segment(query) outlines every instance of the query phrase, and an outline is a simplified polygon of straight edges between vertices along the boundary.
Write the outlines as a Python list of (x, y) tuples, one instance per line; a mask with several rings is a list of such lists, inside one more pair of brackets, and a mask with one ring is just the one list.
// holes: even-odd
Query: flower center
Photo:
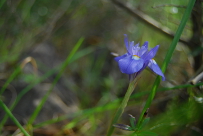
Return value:
[(139, 56), (135, 55), (133, 55), (132, 58), (136, 60), (139, 60), (141, 58)]

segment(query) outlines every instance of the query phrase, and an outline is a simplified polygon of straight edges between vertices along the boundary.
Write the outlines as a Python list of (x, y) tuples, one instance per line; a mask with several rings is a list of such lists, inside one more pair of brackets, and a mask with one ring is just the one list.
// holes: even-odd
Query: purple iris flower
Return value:
[(116, 57), (115, 59), (118, 63), (120, 69), (122, 73), (124, 73), (130, 75), (130, 78), (133, 77), (133, 79), (147, 67), (149, 67), (152, 71), (158, 75), (162, 76), (162, 80), (164, 81), (165, 79), (164, 75), (154, 59), (153, 59), (159, 47), (159, 45), (155, 46), (155, 47), (148, 51), (148, 44), (147, 40), (140, 48), (139, 44), (134, 45), (134, 41), (130, 42), (129, 40), (128, 42), (128, 38), (126, 34), (124, 34), (125, 38), (124, 40), (126, 47), (127, 51), (124, 55)]

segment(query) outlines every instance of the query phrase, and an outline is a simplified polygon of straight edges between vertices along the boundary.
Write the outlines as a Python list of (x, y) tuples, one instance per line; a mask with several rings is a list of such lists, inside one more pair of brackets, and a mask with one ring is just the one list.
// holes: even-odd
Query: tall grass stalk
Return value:
[(2, 108), (10, 118), (17, 126), (25, 136), (29, 136), (29, 135), (26, 131), (18, 121), (13, 115), (6, 105), (1, 101), (3, 100), (0, 100), (0, 105)]
[[(195, 0), (189, 0), (188, 6), (187, 7), (185, 11), (181, 20), (181, 22), (178, 28), (173, 40), (165, 57), (162, 67), (162, 71), (165, 72), (168, 65), (172, 56), (176, 46), (178, 42), (183, 31), (187, 21), (189, 18), (191, 14), (193, 7), (195, 3)], [(142, 111), (139, 119), (138, 122), (137, 126), (141, 125), (141, 124), (143, 120), (143, 116), (145, 112), (150, 106), (153, 100), (156, 93), (158, 87), (160, 83), (161, 79), (160, 77), (157, 77), (155, 81), (149, 96)]]
[(84, 39), (85, 38), (80, 38), (79, 40), (74, 47), (70, 53), (67, 58), (62, 65), (60, 71), (57, 75), (52, 84), (52, 85), (45, 95), (42, 99), (39, 104), (36, 108), (35, 110), (28, 121), (27, 127), (28, 125), (29, 127), (32, 123), (33, 125), (33, 123), (40, 111), (46, 101), (51, 93), (54, 87), (58, 81), (65, 69), (70, 62), (72, 58), (78, 49), (81, 45)]

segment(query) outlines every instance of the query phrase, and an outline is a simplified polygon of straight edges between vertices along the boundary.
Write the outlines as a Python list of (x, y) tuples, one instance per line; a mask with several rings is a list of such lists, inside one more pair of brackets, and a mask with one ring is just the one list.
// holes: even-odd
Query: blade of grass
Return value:
[(51, 93), (54, 87), (58, 81), (65, 69), (70, 62), (73, 56), (81, 45), (84, 39), (85, 38), (80, 38), (79, 40), (74, 47), (70, 53), (67, 58), (62, 65), (60, 69), (59, 75), (58, 73), (57, 75), (52, 84), (52, 85), (40, 102), (40, 104), (38, 105), (28, 121), (27, 127), (28, 125), (29, 127), (32, 123), (33, 125), (33, 123), (40, 111), (46, 101)]
[[(43, 81), (55, 73), (55, 71), (58, 71), (55, 69), (53, 70), (52, 70), (46, 73), (43, 77), (38, 80), (36, 80), (31, 84), (29, 85), (20, 92), (16, 99), (11, 105), (9, 109), (10, 109), (11, 112), (15, 107), (17, 104), (25, 94), (29, 91), (36, 85)], [(0, 124), (0, 130), (1, 130), (8, 118), (8, 117), (7, 113), (3, 118)]]
[(121, 100), (117, 101), (119, 100), (115, 101), (111, 103), (105, 105), (99, 106), (93, 108), (87, 109), (80, 111), (76, 112), (73, 114), (64, 115), (57, 118), (52, 119), (47, 121), (42, 122), (38, 124), (34, 125), (34, 128), (37, 128), (45, 126), (51, 124), (59, 122), (69, 118), (72, 118), (70, 119), (80, 117), (82, 116), (94, 114), (98, 112), (102, 112), (106, 110), (109, 110), (117, 108), (118, 105)]
[[(195, 0), (189, 0), (188, 6), (187, 7), (185, 11), (181, 20), (181, 22), (179, 26), (172, 42), (167, 53), (164, 61), (162, 67), (162, 71), (165, 72), (167, 67), (169, 63), (176, 46), (179, 40), (185, 26), (187, 21), (189, 18), (192, 11), (193, 7), (195, 3)], [(156, 91), (160, 83), (161, 79), (160, 77), (157, 77), (152, 88), (151, 92), (149, 96), (141, 113), (140, 117), (138, 121), (138, 126), (137, 124), (138, 128), (141, 123), (143, 119), (143, 116), (146, 110), (150, 107), (152, 100), (153, 100), (156, 93)]]
[(7, 88), (11, 81), (13, 81), (14, 78), (20, 73), (21, 69), (20, 67), (17, 67), (8, 79), (3, 86), (0, 91), (0, 95), (2, 95), (6, 88)]
[(18, 121), (13, 115), (6, 105), (0, 100), (0, 105), (2, 108), (10, 118), (17, 126), (25, 136), (29, 136), (29, 135), (21, 125)]

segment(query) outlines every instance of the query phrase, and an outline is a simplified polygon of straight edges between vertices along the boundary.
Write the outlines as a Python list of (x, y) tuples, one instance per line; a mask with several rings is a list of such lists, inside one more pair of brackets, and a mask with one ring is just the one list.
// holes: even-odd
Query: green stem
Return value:
[(125, 108), (126, 107), (130, 97), (132, 93), (133, 92), (137, 82), (137, 80), (135, 80), (131, 82), (130, 83), (129, 85), (126, 93), (121, 104), (120, 105), (120, 106), (117, 111), (110, 125), (109, 129), (107, 133), (107, 136), (111, 136), (114, 130), (113, 124), (114, 126), (115, 122), (116, 124), (118, 120), (121, 116)]
[(11, 119), (18, 127), (25, 136), (30, 136), (21, 125), (18, 121), (13, 115), (6, 105), (0, 100), (0, 105), (2, 108)]
[[(195, 0), (190, 0), (183, 16), (180, 24), (178, 28), (174, 38), (167, 53), (164, 61), (162, 67), (162, 71), (165, 72), (167, 67), (169, 63), (176, 46), (179, 40), (185, 26), (187, 21), (189, 18), (192, 11), (193, 7), (195, 3)], [(157, 77), (155, 81), (151, 92), (141, 113), (140, 117), (138, 121), (138, 125), (137, 126), (141, 125), (142, 119), (143, 121), (143, 116), (146, 110), (150, 107), (152, 100), (153, 100), (156, 93), (156, 91), (161, 80), (160, 77)]]

